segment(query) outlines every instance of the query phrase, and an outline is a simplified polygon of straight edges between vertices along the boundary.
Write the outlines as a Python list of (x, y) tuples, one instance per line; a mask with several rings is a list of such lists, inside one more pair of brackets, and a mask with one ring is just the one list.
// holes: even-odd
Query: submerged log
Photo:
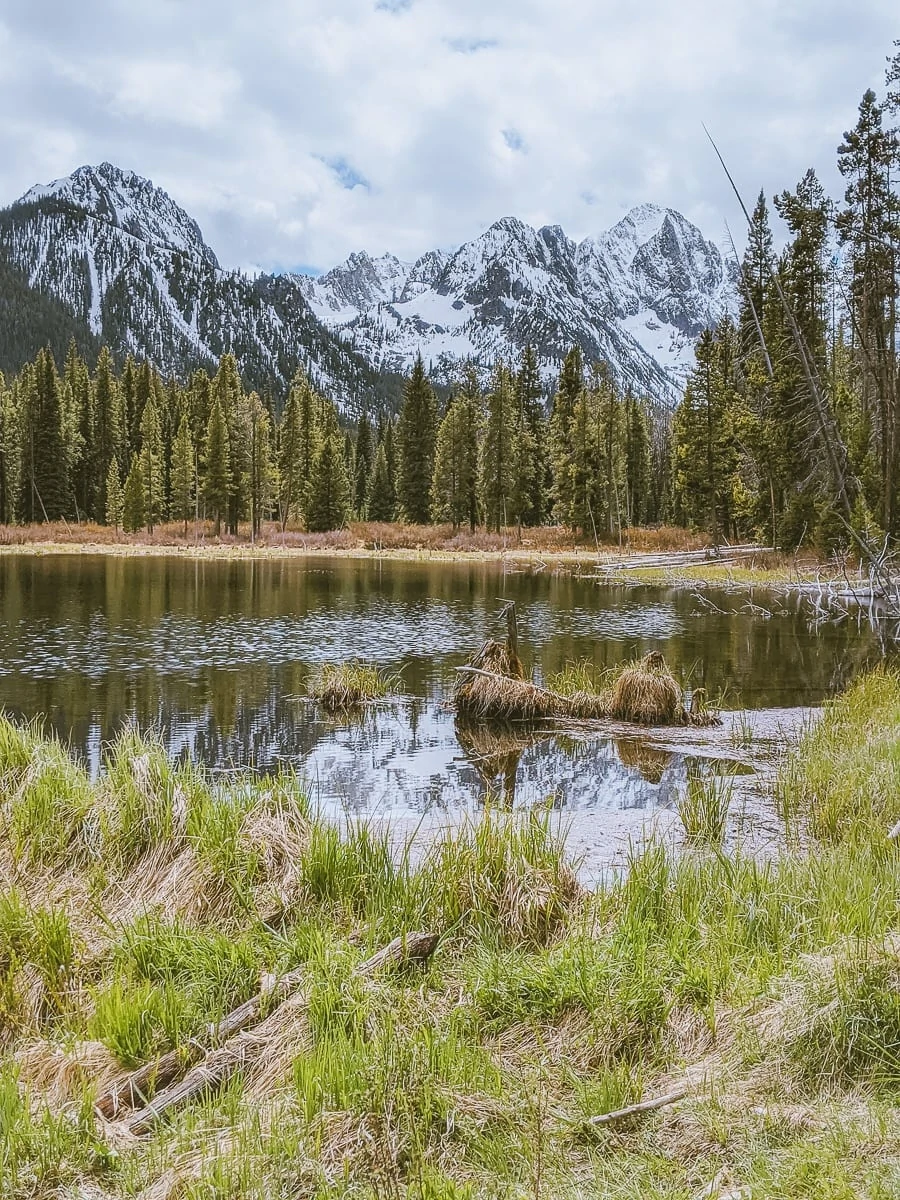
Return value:
[[(134, 1114), (127, 1124), (133, 1134), (145, 1134), (159, 1121), (201, 1094), (221, 1086), (237, 1071), (257, 1061), (264, 1054), (266, 1046), (265, 1025), (271, 1019), (276, 1019), (279, 1006), (261, 1025), (253, 1029), (244, 1029), (219, 1047), (209, 1051), (201, 1062), (186, 1074), (183, 1079), (159, 1092), (153, 1101)], [(354, 976), (368, 977), (387, 967), (414, 961), (425, 961), (434, 953), (439, 940), (438, 935), (424, 932), (412, 932), (395, 939), (355, 969)]]

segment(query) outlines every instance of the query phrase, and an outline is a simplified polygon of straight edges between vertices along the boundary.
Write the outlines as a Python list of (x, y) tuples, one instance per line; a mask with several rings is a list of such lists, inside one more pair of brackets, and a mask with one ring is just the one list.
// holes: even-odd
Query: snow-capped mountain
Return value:
[(536, 229), (507, 216), (455, 251), (431, 250), (413, 263), (358, 252), (320, 278), (296, 275), (248, 277), (222, 268), (195, 221), (163, 191), (145, 179), (105, 163), (33, 189), (0, 214), (0, 254), (36, 295), (63, 306), (90, 337), (154, 362), (162, 371), (183, 376), (195, 366), (213, 366), (224, 352), (235, 352), (248, 385), (282, 392), (299, 364), (350, 413), (396, 394), (395, 372), (406, 373), (420, 351), (437, 380), (451, 381), (463, 360), (473, 357), (487, 373), (499, 356), (515, 361), (527, 342), (535, 346), (547, 384), (553, 381), (570, 346), (580, 344), (587, 363), (606, 361), (620, 381), (666, 404), (676, 400), (698, 334), (734, 304), (734, 280), (716, 246), (678, 212), (647, 205), (635, 209), (609, 231), (575, 244), (558, 225)]
[(314, 317), (299, 285), (290, 277), (261, 276), (253, 280), (238, 272), (223, 270), (195, 221), (164, 192), (145, 179), (106, 163), (96, 168), (87, 166), (46, 186), (36, 186), (0, 215), (0, 245), (11, 265), (23, 273), (34, 290), (59, 301), (94, 334), (120, 352), (148, 358), (162, 371), (182, 375), (197, 366), (213, 366), (224, 352), (234, 351), (248, 385), (281, 391), (301, 363), (315, 384), (331, 392), (349, 411), (371, 403), (380, 387), (377, 373)]
[(587, 362), (606, 360), (622, 385), (629, 385), (663, 402), (673, 401), (690, 366), (695, 337), (735, 305), (735, 281), (718, 248), (677, 211), (646, 205), (633, 210), (611, 230), (576, 244), (556, 225), (535, 230), (515, 218), (504, 218), (454, 252), (431, 251), (414, 263), (404, 263), (389, 253), (375, 259), (361, 251), (319, 278), (295, 277), (320, 320), (340, 334), (375, 367), (406, 372), (420, 350), (435, 376), (451, 379), (461, 359), (473, 358), (487, 370), (500, 355), (514, 360), (528, 341), (535, 346), (547, 381), (554, 378), (569, 347), (578, 342)]

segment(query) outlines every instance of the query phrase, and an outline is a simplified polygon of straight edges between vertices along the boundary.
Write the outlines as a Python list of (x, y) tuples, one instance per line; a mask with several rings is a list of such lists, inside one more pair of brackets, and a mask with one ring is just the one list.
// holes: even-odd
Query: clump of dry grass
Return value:
[(462, 677), (455, 690), (454, 699), (457, 713), (468, 721), (491, 721), (532, 724), (557, 718), (587, 721), (610, 719), (645, 725), (717, 724), (718, 715), (700, 708), (693, 714), (685, 709), (682, 691), (659, 652), (652, 652), (640, 661), (626, 665), (608, 686), (598, 689), (584, 664), (575, 664), (551, 679), (552, 688), (540, 687), (525, 679), (520, 660), (512, 658), (506, 644), (490, 640), (470, 660), (468, 668), (461, 669)]
[(461, 676), (454, 693), (454, 701), (457, 713), (467, 721), (538, 722), (560, 714), (559, 698), (525, 678), (524, 667), (517, 655), (504, 643), (489, 639), (470, 659), (467, 668), (461, 670)]
[(609, 698), (608, 715), (616, 719), (647, 725), (679, 725), (687, 722), (681, 689), (668, 668), (662, 655), (654, 651), (638, 662), (629, 665), (620, 673), (612, 687)]
[(387, 673), (376, 665), (352, 660), (341, 663), (325, 663), (310, 688), (310, 694), (331, 714), (359, 709), (366, 704), (400, 691), (403, 682), (398, 675)]

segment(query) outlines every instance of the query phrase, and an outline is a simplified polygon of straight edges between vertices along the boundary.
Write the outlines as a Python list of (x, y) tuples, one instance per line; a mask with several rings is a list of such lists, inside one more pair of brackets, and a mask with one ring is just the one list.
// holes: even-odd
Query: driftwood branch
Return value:
[(584, 1124), (588, 1128), (602, 1127), (619, 1121), (673, 1104), (685, 1098), (689, 1093), (690, 1088), (683, 1086), (670, 1093), (626, 1107), (589, 1118)]
[(296, 991), (305, 977), (305, 970), (299, 969), (286, 974), (209, 1027), (205, 1038), (194, 1040), (166, 1053), (117, 1080), (96, 1101), (95, 1108), (106, 1119), (115, 1119), (123, 1110), (146, 1104), (152, 1094), (177, 1079), (194, 1063), (203, 1057), (210, 1048), (218, 1045), (258, 1022), (267, 1006), (278, 1004)]
[[(159, 1092), (151, 1103), (135, 1113), (128, 1123), (129, 1130), (136, 1134), (146, 1133), (160, 1120), (201, 1094), (219, 1087), (237, 1071), (253, 1064), (263, 1055), (267, 1044), (266, 1027), (270, 1021), (276, 1022), (279, 1005), (261, 1025), (252, 1029), (245, 1028), (216, 1048), (209, 1051), (201, 1062), (186, 1074), (184, 1078)], [(395, 939), (355, 969), (354, 976), (368, 977), (389, 966), (398, 966), (406, 962), (427, 960), (433, 953), (439, 940), (435, 933), (412, 932)]]

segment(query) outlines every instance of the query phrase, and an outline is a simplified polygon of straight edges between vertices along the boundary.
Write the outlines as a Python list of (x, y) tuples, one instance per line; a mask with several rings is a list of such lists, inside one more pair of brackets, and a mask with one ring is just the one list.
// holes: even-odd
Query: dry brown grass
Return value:
[(535, 685), (526, 679), (519, 659), (512, 660), (505, 644), (489, 640), (469, 661), (470, 670), (463, 669), (454, 697), (457, 714), (467, 722), (495, 722), (535, 724), (557, 718), (584, 721), (609, 719), (644, 725), (717, 724), (718, 716), (705, 710), (691, 715), (685, 708), (682, 691), (659, 652), (652, 652), (638, 662), (627, 665), (606, 691), (577, 690), (564, 693)]
[(660, 552), (701, 549), (709, 543), (706, 537), (674, 526), (623, 529), (622, 538), (585, 539), (562, 526), (509, 527), (499, 531), (455, 529), (450, 524), (410, 525), (397, 522), (352, 522), (344, 529), (312, 534), (292, 524), (283, 531), (278, 521), (264, 522), (258, 538), (251, 539), (249, 526), (242, 525), (237, 536), (222, 532), (216, 537), (213, 521), (188, 522), (186, 535), (182, 522), (169, 522), (156, 526), (152, 534), (145, 531), (129, 533), (96, 523), (56, 522), (0, 526), (0, 547), (47, 543), (62, 545), (107, 545), (191, 548), (198, 546), (258, 546), (272, 549), (349, 551), (354, 550), (406, 550), (457, 553), (497, 553), (517, 551), (566, 555), (590, 554), (599, 548), (606, 551)]
[(659, 652), (651, 652), (644, 659), (625, 668), (613, 684), (609, 699), (608, 715), (616, 719), (647, 725), (678, 725), (687, 723), (688, 718), (684, 707), (681, 689)]

